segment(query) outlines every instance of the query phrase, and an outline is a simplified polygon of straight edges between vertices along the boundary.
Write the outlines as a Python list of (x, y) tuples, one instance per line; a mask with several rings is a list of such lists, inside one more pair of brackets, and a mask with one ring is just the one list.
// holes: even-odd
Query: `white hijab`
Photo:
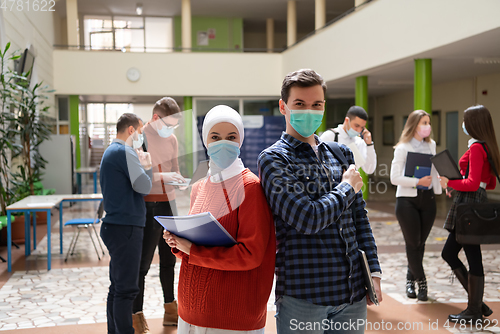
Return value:
[[(244, 128), (242, 119), (238, 112), (226, 105), (219, 105), (212, 108), (206, 115), (203, 123), (202, 132), (203, 145), (208, 148), (207, 140), (210, 132), (214, 125), (225, 122), (233, 124), (237, 128), (240, 139), (239, 147), (241, 148), (244, 138)], [(213, 182), (221, 182), (237, 175), (241, 173), (245, 168), (240, 158), (237, 158), (229, 167), (222, 169), (219, 167), (210, 159), (209, 164), (209, 170), (210, 180)]]

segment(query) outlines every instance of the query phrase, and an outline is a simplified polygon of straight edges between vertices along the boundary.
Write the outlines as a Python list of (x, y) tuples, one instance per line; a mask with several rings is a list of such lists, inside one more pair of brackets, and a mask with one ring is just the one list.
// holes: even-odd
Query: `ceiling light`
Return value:
[(479, 58), (474, 58), (474, 63), (477, 64), (500, 64), (500, 57), (477, 57)]
[(138, 3), (136, 6), (136, 11), (137, 15), (142, 15), (143, 9), (142, 3)]

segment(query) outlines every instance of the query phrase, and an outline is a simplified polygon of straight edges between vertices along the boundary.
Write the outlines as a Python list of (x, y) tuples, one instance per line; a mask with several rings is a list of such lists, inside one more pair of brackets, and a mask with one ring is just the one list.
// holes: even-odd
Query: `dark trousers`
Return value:
[(177, 215), (177, 210), (175, 200), (165, 202), (146, 202), (146, 224), (144, 230), (144, 236), (142, 246), (142, 256), (140, 262), (139, 278), (138, 280), (139, 292), (133, 303), (133, 314), (143, 310), (145, 282), (145, 278), (150, 268), (156, 247), (158, 244), (159, 260), (159, 275), (164, 297), (164, 303), (168, 303), (174, 301), (174, 273), (176, 258), (172, 253), (170, 248), (163, 238), (163, 228), (154, 218), (154, 216), (170, 216)]
[(110, 284), (107, 300), (107, 325), (109, 334), (134, 334), (134, 329), (132, 326), (132, 304), (138, 292), (138, 277), (143, 235), (143, 227), (102, 223), (100, 235), (109, 252), (110, 257), (109, 272)]
[(460, 244), (456, 241), (455, 230), (453, 230), (449, 235), (444, 247), (442, 251), (442, 257), (450, 266), (452, 270), (456, 269), (465, 265), (462, 262), (458, 257), (458, 254), (463, 247), (469, 266), (469, 271), (471, 275), (478, 276), (484, 276), (484, 270), (482, 262), (482, 258), (481, 249), (480, 245), (464, 245)]
[(425, 278), (423, 266), (423, 260), (425, 249), (425, 243), (434, 223), (436, 212), (436, 204), (433, 190), (418, 190), (418, 197), (398, 197), (396, 201), (396, 216), (399, 222), (405, 241), (408, 264), (408, 268), (407, 279), (416, 280)]

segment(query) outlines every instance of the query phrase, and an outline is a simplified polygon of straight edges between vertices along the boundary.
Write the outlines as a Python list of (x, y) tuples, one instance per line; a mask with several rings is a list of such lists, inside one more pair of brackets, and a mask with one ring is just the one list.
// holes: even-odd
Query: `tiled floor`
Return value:
[[(66, 250), (73, 234), (72, 228), (64, 228), (64, 251), (61, 255), (57, 246), (59, 238), (58, 229), (53, 229), (52, 270), (46, 271), (46, 238), (41, 239), (30, 257), (24, 259), (24, 249), (17, 250), (13, 273), (6, 273), (6, 264), (0, 271), (0, 331), (22, 333), (106, 333), (105, 300), (109, 283), (108, 276), (108, 255), (99, 262), (86, 231), (82, 231), (75, 254), (65, 263)], [(406, 298), (404, 291), (406, 268), (406, 257), (404, 251), (404, 243), (399, 226), (393, 214), (393, 201), (380, 198), (368, 202), (369, 215), (377, 243), (383, 272), (382, 288), (384, 293), (384, 300), (380, 307), (369, 307), (368, 320), (371, 324), (366, 333), (403, 332), (424, 332), (443, 333), (456, 332), (467, 333), (471, 331), (444, 327), (447, 314), (460, 311), (466, 303), (466, 294), (457, 281), (452, 282), (449, 268), (440, 257), (440, 252), (448, 233), (440, 227), (445, 212), (441, 212), (428, 240), (424, 263), (429, 285), (429, 302), (419, 302)], [(162, 307), (161, 288), (159, 282), (156, 256), (148, 276), (144, 311), (153, 333), (176, 333), (175, 327), (161, 327)], [(484, 247), (483, 254), (486, 276), (485, 299), (495, 312), (491, 318), (494, 322), (500, 313), (500, 247), (495, 246)], [(80, 203), (64, 211), (64, 220), (94, 214), (94, 203)], [(273, 293), (269, 299), (266, 333), (275, 333)], [(399, 322), (418, 323), (423, 327), (404, 330), (388, 329), (387, 324), (395, 325)], [(189, 203), (186, 194), (180, 193), (177, 202), (180, 214), (187, 213)], [(499, 325), (483, 332), (500, 333)], [(2, 247), (0, 253), (5, 257), (6, 249)], [(442, 211), (446, 209), (446, 203), (441, 203)], [(387, 327), (380, 327), (384, 320)]]

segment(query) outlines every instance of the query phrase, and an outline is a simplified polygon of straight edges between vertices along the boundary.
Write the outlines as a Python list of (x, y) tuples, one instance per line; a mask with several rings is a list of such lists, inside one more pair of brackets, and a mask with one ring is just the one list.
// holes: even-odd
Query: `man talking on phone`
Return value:
[(348, 110), (343, 124), (339, 124), (336, 128), (330, 129), (324, 132), (320, 137), (322, 141), (334, 141), (347, 146), (353, 151), (356, 165), (357, 167), (361, 167), (366, 174), (373, 174), (376, 168), (377, 162), (377, 158), (371, 133), (365, 128), (368, 119), (368, 115), (362, 107), (356, 106), (352, 106)]

